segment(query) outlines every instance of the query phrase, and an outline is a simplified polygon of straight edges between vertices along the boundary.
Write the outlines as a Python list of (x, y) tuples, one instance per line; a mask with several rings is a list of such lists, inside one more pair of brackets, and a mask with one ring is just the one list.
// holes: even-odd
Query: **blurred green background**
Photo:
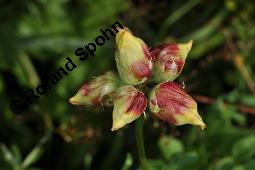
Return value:
[(66, 56), (71, 56), (74, 61), (78, 62), (73, 53), (76, 48), (81, 47), (92, 41), (100, 34), (99, 30), (108, 27), (117, 20), (131, 30), (151, 47), (164, 42), (186, 42), (193, 38), (193, 47), (188, 57), (183, 71), (176, 81), (180, 83), (185, 82), (186, 90), (197, 100), (199, 111), (208, 127), (203, 131), (198, 128), (189, 125), (174, 127), (151, 117), (146, 121), (144, 129), (146, 153), (152, 168), (159, 170), (255, 170), (255, 164), (255, 53), (255, 2), (251, 0), (153, 0), (35, 0), (28, 1), (13, 0), (0, 0), (0, 124), (0, 170), (132, 170), (139, 169), (139, 162), (136, 147), (133, 123), (116, 132), (111, 132), (111, 116), (112, 108), (105, 108), (100, 110), (74, 106), (68, 103), (68, 99), (75, 94), (81, 85), (93, 76), (97, 76), (108, 70), (116, 70), (114, 58), (115, 43), (113, 38), (96, 50), (96, 57), (90, 57), (87, 61), (79, 62), (78, 67), (62, 80), (27, 111), (15, 114), (11, 112), (9, 105), (11, 99), (27, 88), (34, 88), (60, 66), (64, 65)]

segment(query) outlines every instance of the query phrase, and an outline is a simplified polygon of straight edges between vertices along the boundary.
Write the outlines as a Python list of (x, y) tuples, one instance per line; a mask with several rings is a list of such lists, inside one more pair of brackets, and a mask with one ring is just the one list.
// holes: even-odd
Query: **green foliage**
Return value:
[(183, 147), (182, 143), (178, 140), (174, 138), (170, 137), (164, 136), (159, 140), (159, 147), (161, 151), (164, 156), (165, 159), (170, 160), (173, 155), (183, 152)]

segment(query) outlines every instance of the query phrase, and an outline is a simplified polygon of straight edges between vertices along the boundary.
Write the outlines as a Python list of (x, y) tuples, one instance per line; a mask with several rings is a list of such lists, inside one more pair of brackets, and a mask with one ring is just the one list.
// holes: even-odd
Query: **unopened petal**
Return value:
[(114, 102), (113, 118), (112, 131), (116, 130), (122, 127), (140, 117), (141, 115), (144, 111), (147, 105), (147, 100), (144, 94), (133, 87), (128, 85), (119, 88), (116, 94)]
[(153, 49), (151, 53), (153, 58), (154, 63), (153, 64), (153, 78), (152, 76), (153, 81), (157, 82), (158, 83), (166, 81), (172, 81), (177, 78), (180, 74), (183, 68), (188, 54), (191, 49), (193, 40), (192, 42), (192, 40), (185, 44), (175, 44), (177, 43), (163, 44), (158, 46)]
[(117, 66), (118, 71), (121, 79), (127, 84), (131, 85), (135, 85), (140, 84), (144, 82), (151, 76), (152, 66), (152, 60), (150, 52), (146, 44), (140, 39), (136, 37), (127, 29), (124, 29), (117, 33), (116, 38), (116, 45), (117, 47), (115, 53), (115, 58)]
[(200, 126), (203, 130), (206, 126), (197, 111), (197, 105), (193, 98), (186, 93), (182, 88), (181, 86), (176, 83), (172, 82), (168, 81), (170, 82), (165, 82), (160, 84), (153, 89), (150, 96), (149, 104), (149, 108), (151, 112), (159, 118), (173, 125), (179, 126), (177, 125), (191, 124), (199, 126)]
[(105, 97), (110, 97), (114, 96), (112, 94), (117, 90), (118, 82), (116, 75), (112, 72), (107, 72), (101, 76), (96, 77), (90, 81), (83, 84), (81, 88), (78, 91), (73, 97), (69, 99), (69, 102), (74, 105), (91, 105), (95, 106), (96, 105), (100, 105), (103, 103), (103, 99), (107, 100), (109, 99)]

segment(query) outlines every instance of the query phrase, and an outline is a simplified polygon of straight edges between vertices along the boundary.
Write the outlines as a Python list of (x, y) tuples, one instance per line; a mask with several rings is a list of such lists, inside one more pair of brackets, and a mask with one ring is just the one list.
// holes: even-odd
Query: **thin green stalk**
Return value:
[(26, 75), (31, 86), (32, 87), (37, 87), (40, 82), (40, 80), (39, 75), (38, 75), (36, 70), (30, 58), (27, 54), (23, 53), (21, 53), (18, 57), (20, 63), (22, 67), (22, 69), (24, 69)]
[(144, 116), (141, 116), (136, 122), (136, 126), (135, 130), (136, 134), (136, 139), (138, 154), (140, 161), (141, 166), (143, 170), (148, 170), (150, 169), (146, 158), (145, 150), (144, 146), (143, 131)]
[(157, 36), (156, 36), (158, 41), (161, 41), (163, 37), (164, 37), (166, 33), (168, 28), (177, 21), (183, 16), (186, 14), (197, 5), (202, 1), (200, 0), (190, 0), (187, 2), (182, 6), (175, 11), (168, 17), (166, 19), (163, 23), (162, 26), (161, 26)]
[(115, 139), (111, 149), (105, 160), (104, 160), (100, 169), (103, 170), (107, 170), (112, 168), (112, 161), (113, 163), (116, 158), (117, 158), (121, 151), (123, 146), (123, 141), (124, 137), (122, 133), (120, 131), (116, 136), (115, 134)]

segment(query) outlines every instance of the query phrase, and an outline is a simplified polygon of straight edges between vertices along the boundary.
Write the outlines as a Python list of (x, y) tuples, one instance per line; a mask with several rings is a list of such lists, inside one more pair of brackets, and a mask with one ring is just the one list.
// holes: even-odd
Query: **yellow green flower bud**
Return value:
[(117, 90), (114, 102), (113, 118), (112, 131), (117, 130), (122, 127), (129, 123), (130, 123), (136, 119), (141, 116), (147, 106), (147, 100), (144, 94), (132, 86), (127, 85), (121, 87)]
[(186, 93), (181, 87), (181, 86), (174, 82), (168, 81), (170, 82), (165, 82), (160, 84), (154, 88), (151, 92), (149, 102), (149, 108), (151, 112), (159, 118), (173, 125), (179, 126), (177, 125), (191, 124), (199, 126), (203, 129), (206, 127), (202, 119), (198, 113), (197, 109), (197, 105), (193, 98)]
[(107, 98), (113, 96), (112, 94), (116, 91), (117, 87), (118, 78), (117, 77), (114, 73), (109, 71), (110, 72), (107, 72), (101, 76), (96, 77), (90, 81), (84, 84), (79, 90), (76, 94), (76, 95), (69, 99), (70, 103), (74, 104), (75, 105), (102, 105), (103, 102), (104, 104), (104, 100), (103, 99), (107, 100), (107, 104), (110, 99)]
[(116, 46), (115, 58), (117, 66), (117, 67), (121, 80), (130, 85), (135, 85), (140, 84), (144, 82), (151, 76), (152, 66), (151, 56), (148, 48), (144, 41), (136, 37), (126, 28), (119, 31), (116, 36)]
[(185, 61), (190, 50), (192, 46), (192, 41), (187, 42), (189, 43), (183, 44), (178, 44), (174, 43), (168, 44), (163, 44), (156, 47), (151, 51), (151, 55), (152, 55), (154, 61), (153, 64), (153, 81), (157, 82), (158, 83), (166, 81), (172, 81), (178, 77), (182, 70), (185, 63)]

